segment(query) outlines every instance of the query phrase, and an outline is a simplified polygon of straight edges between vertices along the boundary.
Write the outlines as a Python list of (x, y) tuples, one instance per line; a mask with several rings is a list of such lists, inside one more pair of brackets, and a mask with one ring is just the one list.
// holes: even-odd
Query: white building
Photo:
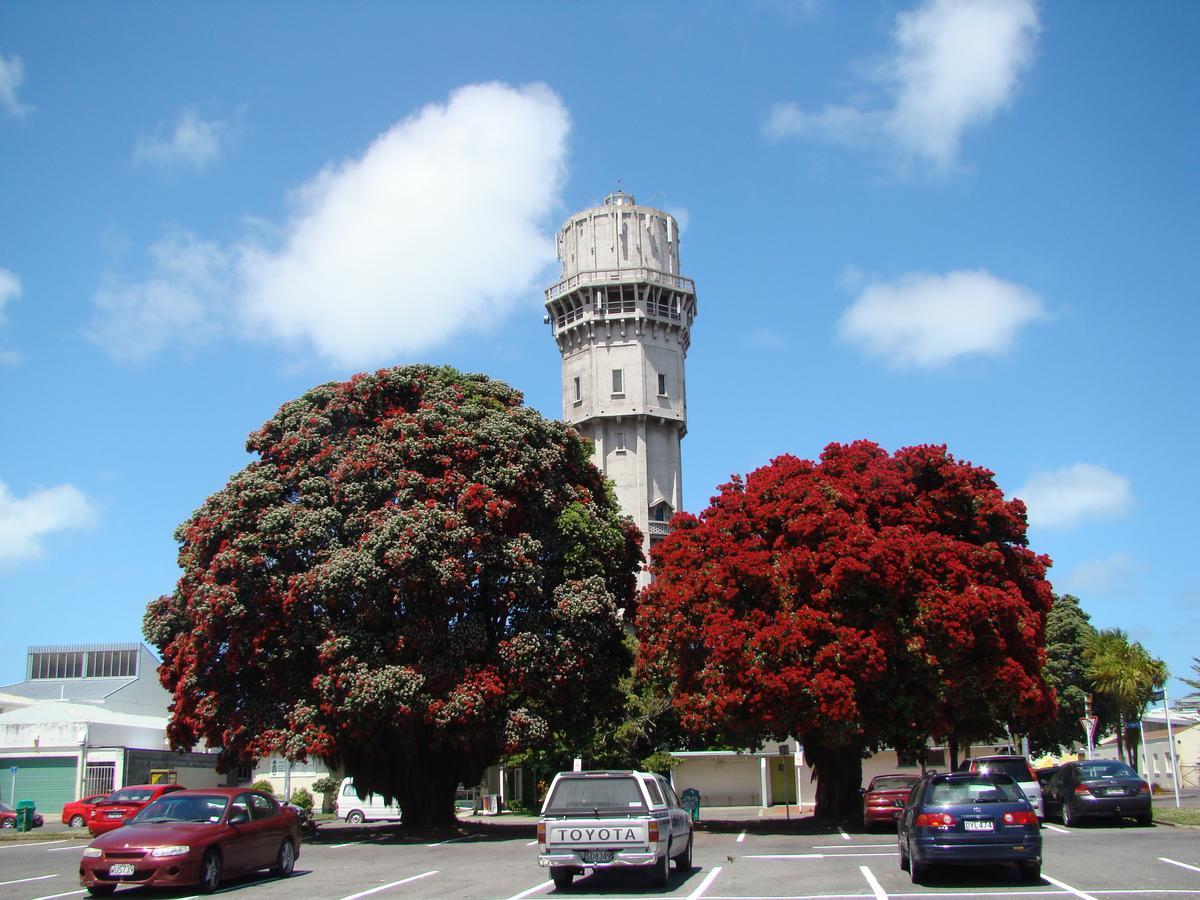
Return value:
[(29, 647), (27, 654), (27, 680), (0, 688), (4, 711), (0, 713), (0, 801), (33, 800), (38, 810), (53, 817), (67, 801), (133, 784), (170, 780), (195, 788), (227, 783), (227, 776), (216, 774), (214, 754), (173, 752), (167, 746), (166, 729), (170, 695), (157, 681), (158, 660), (141, 643)]
[(633, 518), (644, 536), (645, 552), (667, 532), (667, 523), (682, 504), (681, 440), (686, 433), (686, 395), (684, 363), (696, 310), (695, 283), (680, 274), (678, 225), (672, 216), (654, 208), (637, 205), (633, 197), (620, 191), (606, 197), (604, 204), (575, 214), (565, 223), (558, 237), (557, 252), (562, 264), (561, 280), (545, 291), (547, 319), (562, 356), (563, 417), (594, 445), (593, 462), (614, 484), (622, 511)]

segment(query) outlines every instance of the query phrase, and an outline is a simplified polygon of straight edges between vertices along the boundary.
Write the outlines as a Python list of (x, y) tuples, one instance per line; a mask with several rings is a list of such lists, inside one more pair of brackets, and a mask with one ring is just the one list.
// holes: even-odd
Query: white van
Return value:
[(402, 815), (399, 806), (386, 804), (380, 795), (370, 794), (360, 800), (351, 778), (344, 778), (337, 796), (335, 811), (338, 817), (351, 824), (358, 824), (368, 821), (376, 820), (401, 819)]

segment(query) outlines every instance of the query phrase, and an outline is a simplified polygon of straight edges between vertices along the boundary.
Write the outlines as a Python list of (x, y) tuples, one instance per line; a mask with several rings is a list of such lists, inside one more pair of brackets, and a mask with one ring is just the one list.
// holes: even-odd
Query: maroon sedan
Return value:
[(204, 894), (215, 891), (224, 877), (270, 868), (272, 874), (282, 877), (291, 874), (301, 846), (297, 814), (265, 793), (243, 788), (211, 788), (178, 791), (162, 797), (145, 807), (124, 828), (96, 838), (84, 849), (80, 865), (80, 882), (93, 895), (111, 895), (120, 884), (132, 884), (171, 887), (196, 884)]
[[(16, 810), (4, 803), (0, 803), (0, 828), (10, 829), (15, 828), (17, 819), (17, 814)], [(40, 827), (45, 823), (42, 815), (35, 812), (32, 818), (32, 827)]]
[(151, 802), (167, 793), (184, 790), (183, 785), (173, 784), (147, 784), (127, 786), (117, 790), (94, 805), (88, 820), (89, 833), (95, 837), (122, 826), (130, 818)]
[(920, 780), (920, 774), (890, 774), (875, 776), (864, 791), (864, 824), (869, 829), (875, 826), (884, 825), (893, 826), (900, 815), (911, 790)]

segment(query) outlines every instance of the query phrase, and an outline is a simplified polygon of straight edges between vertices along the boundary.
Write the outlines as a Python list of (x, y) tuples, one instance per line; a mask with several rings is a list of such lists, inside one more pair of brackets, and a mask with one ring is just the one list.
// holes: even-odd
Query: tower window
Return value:
[(622, 430), (615, 433), (615, 452), (620, 453), (626, 453), (625, 433)]
[(667, 396), (667, 386), (666, 375), (663, 373), (658, 373), (657, 377), (658, 387), (658, 395), (663, 397)]
[(581, 386), (581, 377), (577, 376), (573, 378), (573, 399), (575, 403), (580, 403), (582, 399)]
[(623, 369), (612, 369), (612, 394), (619, 395), (624, 393), (623, 382)]

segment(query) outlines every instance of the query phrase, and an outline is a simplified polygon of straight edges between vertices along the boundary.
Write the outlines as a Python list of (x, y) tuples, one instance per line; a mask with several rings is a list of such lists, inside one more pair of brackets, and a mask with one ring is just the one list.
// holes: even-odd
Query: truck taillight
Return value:
[(546, 827), (545, 823), (538, 823), (537, 828), (537, 841), (540, 846), (544, 846), (546, 842)]
[(659, 824), (656, 820), (649, 823), (649, 844), (657, 844), (659, 840)]

